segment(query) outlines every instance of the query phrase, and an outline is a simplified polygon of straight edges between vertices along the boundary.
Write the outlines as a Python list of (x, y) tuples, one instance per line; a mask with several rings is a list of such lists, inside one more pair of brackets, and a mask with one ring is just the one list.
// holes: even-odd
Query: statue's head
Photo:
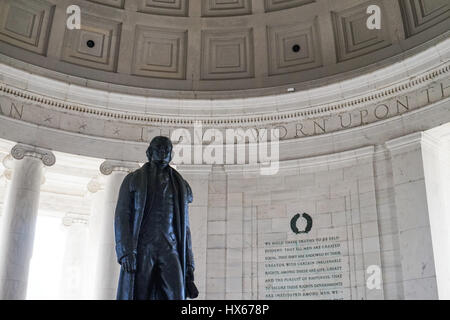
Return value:
[(148, 160), (151, 162), (155, 162), (161, 164), (167, 164), (171, 161), (172, 157), (172, 148), (173, 148), (171, 140), (167, 137), (162, 136), (158, 136), (153, 138), (146, 152)]

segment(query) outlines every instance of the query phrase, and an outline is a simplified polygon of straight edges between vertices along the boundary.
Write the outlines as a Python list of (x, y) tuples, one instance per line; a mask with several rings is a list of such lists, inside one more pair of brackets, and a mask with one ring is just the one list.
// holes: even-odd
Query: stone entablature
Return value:
[(9, 65), (0, 64), (0, 137), (53, 150), (92, 157), (128, 161), (145, 161), (145, 150), (152, 137), (158, 135), (170, 136), (175, 129), (185, 128), (192, 132), (196, 127), (196, 121), (200, 121), (204, 131), (211, 128), (223, 131), (229, 128), (246, 130), (253, 129), (258, 135), (265, 129), (279, 129), (281, 160), (290, 159), (352, 149), (372, 144), (377, 144), (416, 131), (425, 130), (450, 121), (450, 107), (449, 102), (450, 86), (449, 39), (417, 55), (409, 57), (387, 68), (336, 84), (304, 91), (275, 96), (242, 99), (220, 100), (179, 100), (120, 94), (102, 90), (84, 88), (46, 78), (15, 68), (13, 60), (8, 58)]
[(448, 72), (447, 64), (450, 56), (450, 41), (443, 36), (440, 42), (415, 55), (405, 56), (394, 64), (387, 66), (380, 64), (376, 70), (366, 75), (363, 71), (354, 74), (353, 77), (337, 82), (330, 81), (319, 87), (291, 93), (242, 99), (234, 97), (225, 100), (195, 99), (185, 99), (180, 96), (176, 99), (157, 98), (150, 92), (141, 91), (135, 92), (133, 87), (126, 87), (128, 93), (121, 93), (121, 88), (108, 83), (97, 89), (89, 87), (91, 83), (73, 84), (73, 77), (55, 81), (50, 71), (46, 76), (41, 76), (39, 71), (16, 60), (0, 54), (0, 65), (2, 76), (0, 84), (3, 91), (10, 92), (16, 96), (22, 96), (29, 101), (35, 101), (48, 107), (67, 112), (82, 112), (104, 118), (117, 119), (126, 122), (154, 124), (162, 126), (172, 125), (191, 125), (195, 119), (217, 127), (235, 125), (288, 121), (315, 116), (320, 116), (329, 112), (351, 109), (385, 100), (390, 97), (413, 91)]
[[(4, 65), (0, 65), (3, 75), (0, 85), (0, 116), (54, 129), (80, 134), (84, 136), (110, 138), (138, 142), (147, 141), (156, 134), (169, 134), (175, 128), (192, 128), (196, 121), (201, 121), (202, 127), (219, 129), (232, 128), (279, 128), (281, 140), (313, 136), (362, 126), (381, 121), (419, 109), (436, 102), (446, 100), (450, 93), (450, 89), (448, 53), (450, 40), (446, 40), (437, 47), (430, 48), (421, 54), (374, 73), (341, 83), (307, 91), (278, 96), (230, 100), (193, 101), (149, 98), (140, 96), (122, 95), (111, 92), (82, 88), (75, 88), (71, 85), (44, 78)], [(208, 114), (196, 112), (200, 108), (211, 110)], [(371, 80), (375, 83), (371, 87), (367, 85)], [(164, 113), (164, 104), (168, 106)]]

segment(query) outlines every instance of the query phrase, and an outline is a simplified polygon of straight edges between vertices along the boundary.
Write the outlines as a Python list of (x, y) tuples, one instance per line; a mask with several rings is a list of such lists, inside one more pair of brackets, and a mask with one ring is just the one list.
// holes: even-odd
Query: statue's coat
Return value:
[[(127, 175), (122, 183), (120, 188), (118, 201), (115, 213), (115, 228), (116, 250), (118, 262), (123, 257), (133, 252), (137, 255), (137, 250), (141, 224), (144, 216), (144, 210), (147, 201), (150, 201), (149, 206), (151, 209), (153, 198), (147, 200), (147, 194), (155, 195), (153, 192), (148, 192), (147, 188), (153, 189), (152, 181), (156, 181), (156, 166), (149, 161), (141, 168)], [(188, 203), (192, 203), (192, 192), (189, 185), (176, 170), (169, 166), (169, 174), (173, 189), (175, 202), (174, 215), (175, 230), (178, 246), (178, 250), (183, 276), (183, 287), (186, 288), (186, 270), (188, 265), (194, 268), (191, 239), (188, 214)], [(117, 299), (122, 300), (134, 300), (134, 287), (135, 273), (131, 273), (125, 272), (121, 267), (117, 295)]]

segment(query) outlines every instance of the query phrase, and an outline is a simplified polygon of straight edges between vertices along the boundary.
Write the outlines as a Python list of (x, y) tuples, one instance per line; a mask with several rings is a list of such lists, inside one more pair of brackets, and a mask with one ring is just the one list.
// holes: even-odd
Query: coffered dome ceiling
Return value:
[[(292, 88), (299, 90), (327, 84), (373, 70), (400, 60), (429, 46), (429, 41), (438, 42), (449, 28), (450, 5), (448, 0), (374, 0), (367, 2), (355, 0), (332, 1), (328, 0), (84, 0), (1, 0), (0, 5), (0, 53), (18, 60), (16, 66), (45, 76), (101, 89), (106, 87), (113, 91), (164, 97), (189, 98), (225, 98), (277, 94)], [(81, 30), (66, 29), (67, 7), (74, 4), (81, 8)], [(369, 30), (365, 24), (369, 16), (366, 11), (369, 5), (378, 5), (381, 10), (381, 30)]]

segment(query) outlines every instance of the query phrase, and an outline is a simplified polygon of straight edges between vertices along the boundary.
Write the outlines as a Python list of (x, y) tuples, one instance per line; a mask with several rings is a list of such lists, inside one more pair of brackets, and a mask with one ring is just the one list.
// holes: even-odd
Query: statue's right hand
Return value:
[(121, 265), (125, 272), (132, 273), (136, 272), (136, 266), (137, 262), (136, 255), (135, 253), (132, 253), (128, 255), (123, 257), (120, 261), (121, 263)]

